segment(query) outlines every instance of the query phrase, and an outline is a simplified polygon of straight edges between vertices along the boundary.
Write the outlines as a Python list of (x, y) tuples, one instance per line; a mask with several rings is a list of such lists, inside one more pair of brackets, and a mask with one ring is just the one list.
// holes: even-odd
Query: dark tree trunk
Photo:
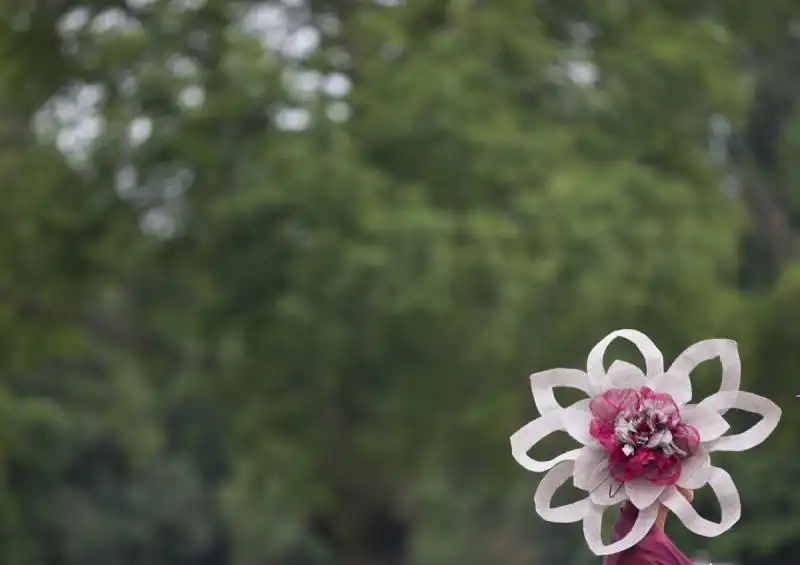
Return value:
[(407, 565), (409, 561), (410, 529), (410, 521), (406, 511), (394, 499), (384, 499), (379, 501), (359, 502), (356, 496), (349, 500), (342, 500), (338, 512), (315, 516), (311, 521), (311, 527), (315, 534), (332, 549), (336, 557), (335, 565)]
[(748, 289), (771, 285), (778, 277), (787, 263), (796, 257), (798, 252), (791, 214), (782, 192), (779, 148), (784, 128), (795, 106), (794, 94), (776, 92), (776, 87), (762, 78), (762, 83), (756, 89), (744, 131), (734, 139), (731, 149), (731, 163), (734, 175), (741, 181), (743, 194), (752, 222), (751, 231), (742, 243), (742, 269), (740, 281), (742, 287)]

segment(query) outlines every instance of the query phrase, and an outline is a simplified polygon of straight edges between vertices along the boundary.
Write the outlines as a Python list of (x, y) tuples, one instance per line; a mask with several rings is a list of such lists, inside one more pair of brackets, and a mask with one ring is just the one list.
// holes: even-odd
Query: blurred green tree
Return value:
[[(355, 3), (348, 1), (231, 3), (208, 1), (4, 3), (0, 67), (7, 118), (0, 122), (0, 165), (6, 186), (0, 261), (2, 383), (17, 422), (6, 461), (20, 461), (21, 473), (0, 483), (0, 532), (16, 540), (5, 552), (7, 563), (224, 563), (229, 536), (234, 563), (405, 565), (415, 561), (448, 564), (476, 554), (486, 561), (524, 562), (526, 558), (586, 560), (573, 538), (552, 536), (547, 528), (509, 525), (524, 512), (507, 497), (527, 490), (507, 453), (507, 436), (528, 416), (525, 373), (554, 364), (577, 365), (593, 340), (612, 328), (633, 325), (650, 333), (671, 352), (715, 332), (738, 338), (757, 363), (758, 388), (783, 395), (795, 362), (779, 344), (794, 344), (786, 313), (793, 302), (792, 107), (790, 1), (747, 16), (714, 3), (464, 2)], [(765, 522), (742, 524), (740, 542), (720, 542), (716, 549), (758, 563), (793, 548), (795, 525), (784, 519), (778, 496), (767, 502), (785, 526), (764, 537)], [(788, 430), (767, 452), (789, 470), (792, 460), (780, 450), (795, 439)], [(749, 462), (732, 464), (740, 476), (756, 482), (763, 470)], [(448, 513), (460, 513), (450, 529), (435, 525)]]

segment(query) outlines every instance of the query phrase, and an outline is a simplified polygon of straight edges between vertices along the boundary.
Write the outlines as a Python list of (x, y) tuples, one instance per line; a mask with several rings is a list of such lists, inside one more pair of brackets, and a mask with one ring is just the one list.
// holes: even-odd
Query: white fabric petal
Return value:
[(715, 537), (729, 530), (739, 519), (741, 515), (741, 505), (738, 492), (732, 479), (728, 473), (718, 467), (712, 467), (709, 476), (709, 484), (718, 498), (721, 510), (721, 519), (719, 523), (712, 522), (701, 517), (684, 497), (679, 493), (675, 487), (670, 487), (661, 498), (661, 502), (675, 514), (690, 531), (705, 537)]
[(709, 452), (701, 447), (695, 454), (682, 462), (681, 474), (677, 483), (678, 486), (688, 489), (698, 489), (705, 485), (708, 481), (711, 469)]
[(679, 372), (667, 372), (648, 379), (647, 386), (657, 392), (669, 394), (680, 408), (691, 400), (692, 394), (692, 389), (690, 377), (687, 373)]
[(564, 428), (570, 436), (583, 445), (596, 444), (596, 440), (591, 436), (590, 431), (592, 416), (590, 409), (590, 399), (586, 399), (575, 403), (561, 413), (562, 421)]
[(745, 451), (765, 441), (778, 425), (781, 415), (781, 409), (772, 401), (764, 397), (751, 393), (742, 391), (734, 392), (722, 391), (710, 396), (698, 405), (719, 411), (725, 408), (734, 408), (761, 415), (762, 419), (756, 424), (744, 432), (728, 436), (723, 436), (711, 443), (708, 447), (709, 452), (720, 451)]
[(609, 388), (623, 389), (630, 388), (640, 388), (646, 385), (646, 379), (644, 374), (639, 367), (624, 361), (618, 360), (613, 362), (607, 373), (606, 383)]
[(604, 338), (590, 351), (587, 362), (587, 372), (591, 383), (598, 390), (604, 390), (609, 387), (604, 366), (604, 355), (611, 342), (618, 338), (626, 339), (636, 345), (645, 360), (646, 370), (646, 376), (650, 377), (664, 372), (663, 355), (649, 337), (639, 331), (628, 329), (613, 331)]
[(698, 405), (686, 406), (681, 409), (681, 417), (685, 423), (695, 428), (698, 432), (700, 437), (700, 441), (706, 443), (717, 439), (727, 432), (730, 427), (727, 421), (705, 401), (713, 398), (713, 394)]
[(523, 467), (534, 472), (543, 472), (549, 470), (561, 461), (574, 460), (580, 451), (580, 449), (571, 450), (551, 460), (542, 462), (529, 457), (527, 452), (545, 437), (556, 431), (565, 431), (561, 419), (563, 412), (555, 411), (534, 420), (521, 428), (510, 437), (513, 458)]
[(534, 497), (535, 507), (538, 514), (545, 520), (556, 523), (570, 523), (582, 520), (586, 514), (590, 503), (588, 497), (582, 500), (557, 507), (550, 506), (555, 492), (573, 476), (575, 463), (571, 461), (562, 461), (550, 470), (543, 478), (539, 484)]
[(603, 462), (595, 467), (590, 477), (590, 498), (593, 504), (600, 506), (611, 506), (626, 500), (626, 494), (623, 485), (612, 478), (609, 471), (607, 462)]
[(595, 469), (600, 465), (605, 463), (607, 465), (607, 451), (601, 447), (589, 445), (581, 449), (575, 461), (573, 484), (577, 488), (588, 491), (597, 486), (591, 483), (592, 475)]
[(665, 488), (664, 486), (655, 485), (643, 477), (638, 477), (626, 482), (624, 487), (628, 499), (637, 509), (641, 510), (646, 508), (653, 504), (663, 492)]
[(563, 387), (577, 389), (592, 397), (597, 391), (593, 390), (587, 374), (583, 371), (576, 369), (565, 369), (559, 368), (535, 373), (530, 376), (531, 388), (535, 404), (540, 415), (544, 415), (549, 412), (564, 408), (557, 401), (554, 394), (554, 387)]
[(583, 533), (590, 549), (596, 556), (602, 556), (616, 554), (632, 547), (641, 541), (652, 528), (655, 522), (658, 510), (658, 505), (653, 505), (639, 512), (636, 520), (628, 534), (621, 539), (608, 545), (603, 544), (601, 532), (603, 514), (606, 508), (590, 505), (583, 523)]
[[(711, 339), (695, 343), (682, 352), (670, 367), (668, 372), (677, 372), (689, 375), (700, 363), (719, 357), (722, 367), (722, 373), (720, 391), (739, 391), (741, 376), (741, 363), (736, 342), (728, 339)], [(719, 413), (723, 414), (731, 407), (726, 407)]]

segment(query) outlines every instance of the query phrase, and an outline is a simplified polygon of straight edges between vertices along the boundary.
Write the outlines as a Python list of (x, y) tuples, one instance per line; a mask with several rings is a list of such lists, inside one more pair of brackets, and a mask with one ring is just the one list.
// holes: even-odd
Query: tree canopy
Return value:
[[(795, 151), (800, 141), (795, 73), (800, 4), (786, 0), (750, 6), (710, 1), (363, 1), (86, 0), (79, 2), (4, 2), (0, 40), (0, 172), (4, 187), (0, 239), (0, 536), (0, 563), (12, 565), (160, 565), (392, 565), (584, 562), (590, 557), (574, 534), (540, 523), (531, 504), (534, 483), (510, 459), (507, 436), (533, 415), (526, 374), (551, 366), (581, 366), (590, 345), (613, 328), (632, 327), (648, 332), (671, 356), (693, 341), (719, 335), (739, 340), (747, 386), (784, 406), (784, 423), (757, 456), (725, 461), (741, 487), (745, 516), (735, 532), (712, 542), (686, 537), (684, 547), (748, 565), (783, 563), (798, 551), (799, 504), (790, 480), (797, 470), (793, 372), (800, 367), (794, 321), (800, 291)], [(719, 379), (710, 369), (696, 386), (708, 393)]]

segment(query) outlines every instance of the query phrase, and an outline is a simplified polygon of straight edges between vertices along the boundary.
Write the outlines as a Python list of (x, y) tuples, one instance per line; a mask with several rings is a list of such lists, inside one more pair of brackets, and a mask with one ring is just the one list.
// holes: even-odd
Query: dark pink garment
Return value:
[[(637, 545), (623, 552), (604, 558), (604, 565), (694, 565), (691, 561), (676, 547), (663, 530), (655, 526)], [(638, 512), (632, 504), (625, 504), (613, 526), (612, 535), (612, 542), (623, 538), (631, 529), (636, 519)]]

